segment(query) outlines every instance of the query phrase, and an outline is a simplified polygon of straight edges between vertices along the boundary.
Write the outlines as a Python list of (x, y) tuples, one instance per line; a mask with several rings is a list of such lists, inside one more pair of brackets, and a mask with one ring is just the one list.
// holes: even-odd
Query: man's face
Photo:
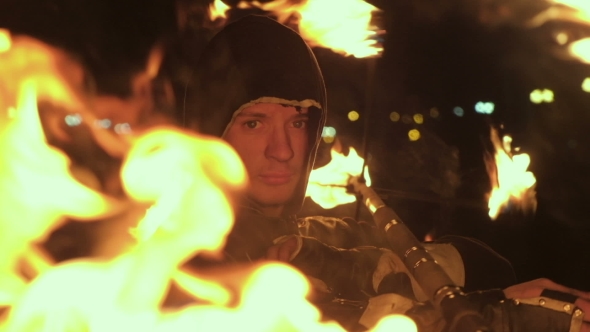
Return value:
[(299, 182), (305, 171), (304, 163), (307, 158), (308, 138), (308, 110), (304, 108), (297, 111), (295, 107), (283, 106), (279, 104), (265, 103), (259, 103), (244, 109), (237, 116), (223, 138), (237, 151), (244, 163), (250, 179), (248, 191), (249, 196), (263, 207), (270, 209), (268, 214), (279, 214), (284, 204), (291, 199)]

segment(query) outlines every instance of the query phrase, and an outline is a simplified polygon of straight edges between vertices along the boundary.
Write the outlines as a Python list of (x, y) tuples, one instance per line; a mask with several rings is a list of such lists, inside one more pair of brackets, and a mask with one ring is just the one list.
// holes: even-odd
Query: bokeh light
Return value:
[(399, 121), (401, 117), (399, 113), (397, 112), (391, 112), (389, 116), (390, 120), (393, 122), (397, 122)]
[(325, 126), (322, 131), (322, 138), (325, 143), (333, 143), (335, 139), (335, 137), (337, 133), (336, 129), (334, 127), (326, 126)]
[(432, 118), (437, 118), (440, 114), (439, 110), (437, 109), (439, 108), (434, 107), (432, 108), (431, 108), (429, 113)]
[(590, 93), (590, 77), (586, 77), (582, 83), (582, 85), (581, 86), (583, 91)]
[(82, 122), (82, 117), (79, 115), (81, 114), (70, 114), (66, 116), (65, 117), (65, 123), (69, 126), (77, 126), (81, 124)]
[(106, 129), (111, 127), (112, 123), (110, 119), (100, 119), (102, 120), (97, 120), (97, 124), (98, 126)]
[(416, 124), (422, 124), (424, 121), (423, 115), (419, 113), (415, 114), (414, 113), (413, 119)]
[(358, 120), (360, 118), (360, 114), (357, 111), (353, 110), (348, 113), (348, 119), (353, 122)]
[(552, 90), (548, 89), (534, 89), (530, 94), (530, 101), (535, 104), (539, 104), (544, 102), (549, 103), (553, 102), (554, 100), (554, 93)]
[(464, 109), (460, 107), (455, 107), (453, 110), (453, 112), (456, 116), (461, 117), (464, 115)]
[(564, 45), (569, 41), (569, 37), (567, 33), (564, 32), (560, 32), (555, 35), (555, 39), (559, 45)]
[(131, 127), (129, 123), (119, 123), (114, 126), (114, 131), (118, 134), (128, 134), (132, 132)]
[(329, 144), (334, 142), (335, 141), (335, 137), (333, 136), (326, 136), (322, 138), (324, 142)]
[(491, 114), (493, 113), (495, 109), (495, 104), (492, 102), (488, 102), (480, 101), (476, 103), (475, 107), (475, 111), (480, 114)]
[(322, 131), (322, 137), (335, 137), (337, 132), (335, 128), (334, 127), (326, 126), (325, 126)]
[(413, 129), (408, 132), (408, 136), (411, 141), (415, 141), (419, 140), (421, 136), (420, 131), (416, 129)]

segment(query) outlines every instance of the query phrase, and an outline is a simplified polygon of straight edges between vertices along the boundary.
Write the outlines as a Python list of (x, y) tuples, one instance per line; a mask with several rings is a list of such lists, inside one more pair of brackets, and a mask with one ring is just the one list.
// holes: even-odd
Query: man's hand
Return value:
[(302, 240), (300, 236), (296, 235), (289, 235), (280, 237), (274, 240), (274, 245), (267, 249), (266, 259), (271, 260), (275, 260), (283, 262), (288, 262), (295, 258), (301, 249), (302, 244)]

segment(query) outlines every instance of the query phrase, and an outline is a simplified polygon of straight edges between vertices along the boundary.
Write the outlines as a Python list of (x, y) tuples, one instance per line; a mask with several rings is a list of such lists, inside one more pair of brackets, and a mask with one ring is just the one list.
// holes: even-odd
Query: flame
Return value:
[(566, 6), (574, 10), (578, 16), (587, 20), (590, 20), (590, 4), (588, 1), (582, 0), (552, 0), (551, 2), (555, 3), (556, 4)]
[[(17, 267), (26, 262), (32, 269), (40, 271), (46, 268), (43, 255), (37, 253), (34, 243), (43, 241), (52, 229), (58, 226), (65, 216), (84, 219), (107, 215), (114, 208), (115, 202), (82, 185), (71, 176), (69, 169), (69, 159), (60, 151), (49, 146), (46, 142), (42, 130), (36, 103), (38, 99), (51, 100), (58, 103), (79, 105), (77, 97), (63, 74), (58, 75), (57, 67), (70, 68), (58, 52), (51, 54), (53, 49), (28, 38), (12, 38), (7, 30), (1, 30), (0, 41), (3, 50), (0, 54), (0, 239), (0, 249), (3, 254), (0, 266), (0, 305), (12, 304), (24, 290), (25, 282)], [(35, 75), (25, 62), (39, 70)], [(36, 91), (40, 85), (47, 86), (44, 91)]]
[[(330, 209), (340, 205), (354, 202), (356, 199), (355, 195), (348, 192), (346, 187), (350, 178), (354, 176), (360, 176), (364, 163), (364, 159), (359, 156), (355, 149), (351, 147), (348, 156), (343, 155), (333, 148), (331, 151), (331, 161), (326, 165), (311, 172), (306, 193), (312, 200), (325, 209)], [(368, 186), (372, 185), (368, 171), (368, 167), (364, 169), (364, 177)]]
[(590, 38), (585, 38), (576, 41), (570, 44), (569, 49), (570, 54), (574, 57), (583, 62), (590, 64)]
[(527, 211), (536, 209), (536, 201), (534, 187), (536, 180), (532, 172), (526, 170), (531, 163), (529, 155), (524, 153), (513, 155), (511, 149), (511, 144), (512, 140), (510, 136), (504, 136), (501, 143), (496, 129), (491, 128), (491, 140), (495, 149), (495, 153), (493, 158), (487, 158), (486, 162), (492, 185), (492, 190), (489, 196), (488, 206), (490, 218), (496, 219), (502, 210), (513, 205), (520, 209)]
[(238, 4), (238, 8), (247, 8), (256, 7), (274, 14), (279, 22), (286, 24), (296, 15), (300, 35), (313, 47), (318, 46), (331, 49), (335, 52), (360, 58), (376, 56), (382, 52), (382, 48), (375, 39), (378, 34), (376, 27), (371, 24), (372, 14), (380, 10), (362, 0), (342, 0), (338, 2), (336, 11), (334, 0), (305, 0), (294, 3), (289, 0), (276, 0), (262, 3), (258, 1), (249, 2), (243, 1)]
[[(0, 194), (0, 247), (3, 257), (0, 263), (0, 306), (11, 307), (9, 314), (0, 317), (0, 329), (7, 332), (48, 331), (192, 331), (196, 326), (205, 330), (232, 330), (245, 327), (259, 331), (345, 331), (335, 322), (320, 322), (320, 312), (305, 299), (310, 285), (302, 274), (283, 264), (260, 264), (241, 271), (232, 281), (240, 283), (239, 305), (234, 307), (229, 306), (235, 289), (223, 283), (219, 275), (208, 278), (183, 271), (179, 267), (189, 256), (202, 251), (214, 252), (220, 249), (233, 222), (233, 214), (229, 200), (230, 193), (244, 186), (245, 172), (238, 155), (225, 142), (167, 127), (158, 127), (142, 133), (132, 133), (117, 141), (103, 132), (95, 133), (102, 143), (120, 142), (124, 162), (120, 175), (126, 192), (136, 206), (150, 206), (144, 216), (135, 220), (135, 243), (109, 260), (86, 258), (55, 264), (36, 244), (59, 225), (59, 221), (67, 216), (92, 220), (107, 216), (123, 220), (127, 215), (111, 215), (120, 208), (118, 203), (80, 184), (69, 172), (70, 159), (64, 153), (46, 143), (38, 114), (37, 101), (48, 100), (84, 113), (84, 119), (96, 120), (86, 112), (78, 66), (60, 51), (31, 38), (12, 38), (6, 30), (0, 30)], [(160, 307), (171, 280), (175, 280), (191, 296), (208, 300), (210, 304), (189, 305), (177, 310), (164, 310)], [(22, 276), (20, 270), (22, 259), (38, 274), (31, 283)], [(385, 326), (398, 319), (398, 331), (416, 331), (406, 320), (394, 317), (384, 320)]]
[(230, 8), (229, 6), (225, 4), (222, 0), (215, 0), (209, 7), (209, 17), (211, 21), (215, 21), (217, 19), (225, 19), (227, 18), (226, 13)]
[[(546, 9), (540, 12), (527, 22), (527, 26), (532, 27), (538, 27), (550, 21), (563, 21), (590, 27), (590, 2), (583, 0), (545, 0), (550, 5)], [(590, 63), (590, 53), (589, 38), (583, 38), (572, 42), (568, 45), (566, 50), (569, 55), (574, 58), (585, 63)], [(557, 33), (555, 37), (560, 45), (567, 44), (569, 37), (564, 33)]]

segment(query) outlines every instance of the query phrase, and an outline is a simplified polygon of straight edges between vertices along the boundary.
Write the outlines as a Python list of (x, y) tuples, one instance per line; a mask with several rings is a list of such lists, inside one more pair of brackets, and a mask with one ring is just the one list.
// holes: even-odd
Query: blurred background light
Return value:
[(128, 134), (132, 132), (131, 127), (129, 123), (119, 123), (114, 126), (114, 131), (118, 134)]
[(408, 132), (408, 136), (411, 141), (415, 141), (419, 140), (421, 136), (420, 131), (416, 129), (413, 129)]
[(461, 117), (464, 115), (464, 111), (463, 108), (459, 107), (455, 107), (453, 110), (453, 112), (456, 116)]
[(353, 122), (358, 120), (360, 118), (360, 114), (357, 111), (353, 110), (348, 113), (348, 119)]
[(106, 129), (107, 128), (111, 128), (109, 127), (113, 124), (112, 123), (110, 119), (101, 119), (96, 121), (97, 125), (101, 127)]
[(65, 117), (65, 123), (69, 126), (77, 126), (81, 124), (82, 122), (82, 117), (78, 114), (70, 114), (66, 116)]
[(475, 106), (475, 110), (477, 113), (484, 114), (491, 114), (494, 112), (495, 108), (495, 104), (492, 102), (488, 102), (478, 101)]
[(390, 120), (393, 122), (398, 122), (400, 119), (400, 114), (397, 112), (391, 112), (389, 116)]
[(564, 45), (569, 41), (569, 37), (567, 33), (564, 32), (560, 32), (555, 35), (555, 39), (559, 45)]
[(432, 108), (431, 108), (429, 113), (432, 118), (437, 118), (440, 114), (439, 110), (437, 109), (439, 108), (434, 107)]
[(534, 89), (530, 94), (530, 101), (535, 104), (539, 104), (544, 102), (548, 103), (552, 103), (554, 100), (554, 92), (550, 89)]
[(413, 116), (414, 123), (415, 122), (417, 124), (422, 124), (424, 121), (423, 115), (419, 113), (418, 113)]
[(337, 132), (335, 128), (334, 127), (326, 126), (325, 126), (322, 131), (322, 137), (335, 137)]

